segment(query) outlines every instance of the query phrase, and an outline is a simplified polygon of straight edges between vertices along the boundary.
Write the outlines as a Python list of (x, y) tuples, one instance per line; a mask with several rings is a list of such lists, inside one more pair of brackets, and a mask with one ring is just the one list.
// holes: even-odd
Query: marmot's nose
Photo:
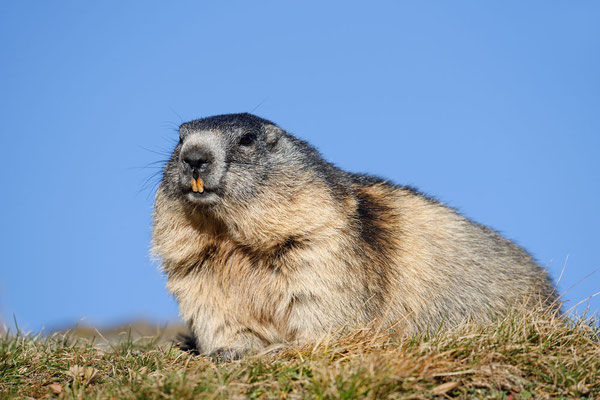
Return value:
[(209, 152), (195, 149), (185, 152), (182, 156), (182, 161), (186, 164), (193, 170), (197, 170), (202, 171), (206, 169), (209, 164), (213, 161), (213, 155)]

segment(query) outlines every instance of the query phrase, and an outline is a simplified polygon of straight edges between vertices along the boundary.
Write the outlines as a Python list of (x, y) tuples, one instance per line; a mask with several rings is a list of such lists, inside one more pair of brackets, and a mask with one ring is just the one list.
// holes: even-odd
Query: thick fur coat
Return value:
[[(323, 160), (315, 149), (268, 121), (249, 114), (232, 114), (197, 120), (180, 125), (180, 141), (164, 169), (163, 179), (157, 192), (154, 212), (153, 253), (160, 258), (169, 290), (178, 300), (182, 318), (189, 323), (200, 353), (222, 354), (225, 350), (230, 358), (277, 343), (304, 343), (349, 326), (373, 324), (406, 332), (419, 332), (457, 324), (467, 319), (484, 322), (504, 313), (517, 304), (550, 305), (556, 301), (547, 273), (523, 249), (486, 227), (470, 221), (452, 209), (409, 188), (395, 185), (377, 178), (345, 172)], [(201, 194), (189, 181), (198, 179), (204, 185)]]

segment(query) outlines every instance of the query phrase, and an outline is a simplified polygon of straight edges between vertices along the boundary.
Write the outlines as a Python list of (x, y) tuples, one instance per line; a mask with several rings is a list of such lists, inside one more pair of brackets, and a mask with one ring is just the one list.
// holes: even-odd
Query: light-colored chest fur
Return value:
[[(282, 214), (267, 228), (259, 231), (278, 232), (277, 238), (290, 238), (291, 243), (283, 243), (264, 249), (259, 246), (244, 246), (232, 238), (228, 230), (214, 221), (190, 212), (182, 204), (169, 200), (159, 189), (155, 210), (153, 252), (161, 257), (168, 279), (167, 288), (179, 300), (181, 317), (190, 323), (204, 352), (219, 347), (263, 347), (272, 343), (307, 340), (358, 320), (363, 321), (367, 318), (363, 310), (362, 298), (356, 295), (363, 290), (363, 280), (360, 273), (360, 267), (348, 254), (352, 244), (342, 232), (345, 222), (342, 217), (323, 222), (317, 213), (303, 223), (284, 217), (291, 212), (282, 212), (293, 205), (277, 207)], [(251, 214), (254, 223), (245, 228), (250, 233), (267, 220), (256, 207)], [(291, 240), (291, 232), (297, 233), (310, 229), (310, 241)], [(239, 216), (236, 221), (247, 220)]]
[[(352, 293), (359, 289), (360, 283), (350, 277), (342, 282), (339, 277), (348, 277), (347, 266), (339, 263), (334, 256), (336, 248), (322, 248), (319, 244), (288, 250), (287, 254), (261, 257), (226, 240), (220, 241), (200, 240), (197, 244), (199, 248), (199, 262), (186, 265), (164, 265), (170, 276), (167, 286), (179, 301), (182, 317), (189, 321), (202, 346), (208, 349), (230, 346), (230, 342), (250, 340), (244, 334), (249, 333), (260, 341), (249, 345), (260, 347), (274, 343), (305, 340), (352, 322), (353, 318), (363, 318), (362, 314), (353, 315), (360, 307)], [(242, 333), (242, 339), (235, 338)]]

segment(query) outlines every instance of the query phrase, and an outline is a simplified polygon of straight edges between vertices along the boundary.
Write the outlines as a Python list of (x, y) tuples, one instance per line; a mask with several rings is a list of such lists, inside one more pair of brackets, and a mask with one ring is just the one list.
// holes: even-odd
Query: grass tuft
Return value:
[(487, 325), (465, 324), (449, 331), (407, 337), (396, 334), (389, 335), (366, 330), (357, 330), (317, 344), (286, 348), (274, 353), (251, 356), (233, 363), (214, 364), (209, 358), (184, 353), (169, 343), (153, 338), (136, 338), (126, 335), (116, 344), (100, 344), (88, 339), (79, 339), (68, 333), (46, 337), (17, 334), (0, 338), (0, 398), (51, 398), (74, 399), (100, 398), (129, 399), (263, 398), (274, 399), (434, 398), (448, 397), (509, 399), (552, 398), (600, 398), (600, 327), (596, 318), (569, 319), (548, 313), (519, 313)]

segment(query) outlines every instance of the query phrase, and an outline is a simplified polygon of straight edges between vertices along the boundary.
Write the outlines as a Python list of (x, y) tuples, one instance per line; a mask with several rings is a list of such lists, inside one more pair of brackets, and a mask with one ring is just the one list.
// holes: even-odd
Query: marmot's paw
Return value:
[(209, 354), (210, 357), (216, 362), (230, 362), (242, 359), (243, 354), (236, 350), (229, 348), (219, 348)]
[(176, 337), (175, 343), (180, 350), (196, 355), (200, 354), (197, 343), (197, 341), (194, 335), (190, 333), (179, 333)]

